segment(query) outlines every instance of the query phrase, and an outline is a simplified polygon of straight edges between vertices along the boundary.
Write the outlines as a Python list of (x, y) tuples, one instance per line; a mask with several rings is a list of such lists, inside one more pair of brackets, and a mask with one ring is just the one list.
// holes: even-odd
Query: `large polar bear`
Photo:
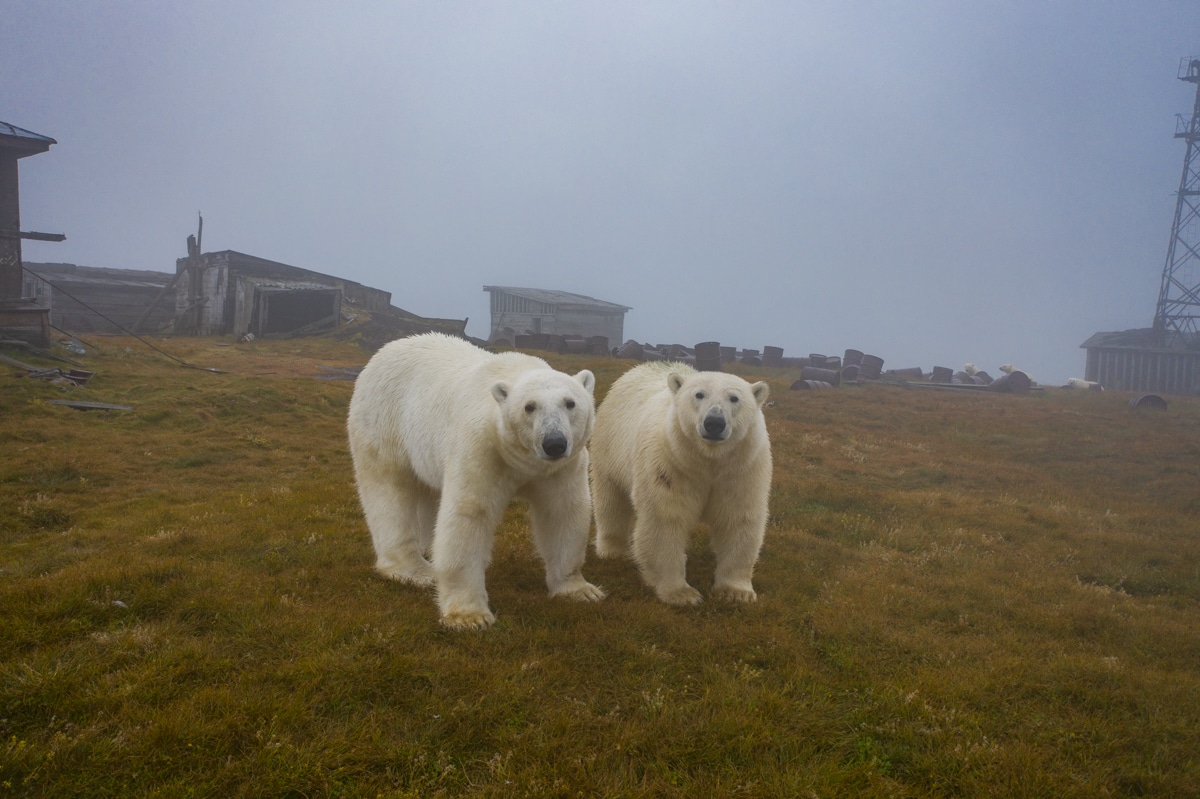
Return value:
[(490, 354), (463, 340), (442, 334), (426, 334), (391, 342), (374, 355), (358, 377), (348, 412), (348, 433), (359, 495), (377, 555), (376, 569), (386, 576), (419, 585), (435, 584), (442, 623), (453, 628), (485, 628), (493, 622), (484, 581), (496, 529), (511, 498), (519, 494), (529, 501), (533, 539), (543, 560), (550, 595), (597, 601), (604, 596), (601, 589), (585, 581), (580, 572), (586, 555), (591, 511), (587, 443), (594, 425), (593, 374), (586, 369), (573, 376), (553, 370), (543, 359), (519, 353)]
[(707, 523), (716, 560), (714, 594), (745, 602), (757, 600), (751, 577), (764, 537), (772, 470), (770, 446), (762, 411), (770, 390), (766, 382), (749, 383), (737, 376), (718, 372), (698, 372), (686, 365), (656, 361), (630, 369), (614, 383), (599, 409), (591, 448), (591, 477), (596, 516), (598, 554), (603, 557), (631, 555), (646, 582), (663, 602), (681, 605), (699, 603), (702, 595), (686, 582), (686, 549), (690, 534), (701, 521)]

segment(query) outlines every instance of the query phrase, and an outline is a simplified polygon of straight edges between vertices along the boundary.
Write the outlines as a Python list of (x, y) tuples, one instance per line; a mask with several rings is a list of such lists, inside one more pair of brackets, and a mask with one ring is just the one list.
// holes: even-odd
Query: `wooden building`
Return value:
[(461, 320), (421, 317), (391, 304), (391, 293), (346, 279), (229, 250), (178, 258), (174, 280), (174, 331), (181, 335), (226, 335), (264, 337), (290, 337), (322, 333), (336, 329), (344, 315), (359, 309), (373, 315), (373, 335), (400, 337), (421, 332), (437, 331), (465, 337), (466, 318)]
[(499, 286), (484, 286), (484, 290), (490, 293), (491, 321), (490, 342), (503, 340), (513, 344), (517, 335), (542, 334), (588, 338), (605, 336), (613, 347), (623, 342), (623, 317), (630, 307), (563, 291)]
[(343, 301), (372, 312), (387, 312), (390, 308), (390, 293), (341, 278), (229, 250), (178, 259), (176, 266), (175, 313), (175, 332), (182, 335), (253, 335), (257, 337), (316, 333), (337, 328)]
[(1194, 347), (1164, 347), (1161, 338), (1153, 328), (1114, 332), (1097, 332), (1080, 346), (1086, 350), (1085, 378), (1112, 390), (1160, 393), (1176, 395), (1200, 395), (1200, 340), (1193, 341)]
[(138, 327), (136, 332), (164, 332), (173, 329), (174, 313), (173, 288), (169, 285), (172, 275), (166, 272), (88, 267), (61, 263), (27, 263), (25, 267), (25, 295), (36, 297), (50, 312), (50, 322), (55, 328), (73, 333), (105, 333), (118, 334)]
[(57, 141), (53, 139), (0, 121), (0, 333), (32, 340), (44, 346), (49, 344), (49, 312), (37, 297), (24, 295), (21, 239), (60, 241), (65, 237), (60, 235), (23, 232), (20, 228), (18, 159), (45, 152)]

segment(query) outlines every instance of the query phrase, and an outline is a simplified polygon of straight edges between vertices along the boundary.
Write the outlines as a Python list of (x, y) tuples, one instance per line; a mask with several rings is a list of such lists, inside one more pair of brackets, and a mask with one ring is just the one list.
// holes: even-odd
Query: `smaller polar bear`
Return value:
[(686, 365), (655, 361), (632, 368), (614, 383), (599, 409), (591, 448), (591, 475), (597, 527), (596, 552), (602, 557), (631, 555), (646, 582), (665, 603), (684, 605), (702, 602), (701, 594), (686, 582), (686, 549), (691, 532), (702, 522), (709, 526), (710, 544), (716, 556), (714, 594), (746, 603), (757, 600), (751, 577), (764, 537), (772, 472), (770, 445), (762, 410), (770, 392), (767, 382), (749, 383), (737, 376), (718, 372), (698, 372)]
[(516, 352), (491, 354), (463, 340), (442, 334), (426, 334), (390, 342), (374, 355), (358, 376), (349, 409), (347, 426), (358, 491), (377, 557), (376, 569), (387, 577), (420, 585), (435, 585), (442, 623), (451, 628), (485, 628), (494, 622), (485, 587), (485, 571), (490, 561), (495, 531), (513, 495), (528, 499), (533, 539), (544, 564), (549, 595), (595, 601), (605, 596), (602, 590), (584, 580), (580, 571), (586, 556), (591, 509), (586, 445), (594, 427), (593, 374), (586, 369), (573, 376), (554, 370), (542, 359)]

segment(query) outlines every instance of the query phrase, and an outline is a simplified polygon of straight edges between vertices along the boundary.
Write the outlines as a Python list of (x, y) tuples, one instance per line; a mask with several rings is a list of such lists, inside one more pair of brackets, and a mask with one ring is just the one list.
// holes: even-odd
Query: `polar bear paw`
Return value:
[(744, 603), (752, 603), (757, 601), (757, 594), (752, 588), (725, 585), (721, 586), (714, 586), (713, 592), (713, 596), (723, 600)]
[(386, 578), (421, 587), (429, 587), (434, 585), (435, 581), (432, 566), (427, 562), (414, 567), (389, 564), (380, 564), (376, 566), (377, 571)]
[(601, 587), (594, 585), (580, 577), (575, 580), (568, 581), (551, 592), (551, 597), (565, 597), (573, 600), (593, 602), (598, 601), (606, 597), (606, 593)]
[(699, 591), (689, 585), (685, 584), (682, 586), (669, 589), (655, 589), (657, 597), (662, 601), (668, 604), (680, 606), (695, 605), (702, 602), (703, 598)]
[(451, 610), (442, 615), (440, 620), (442, 625), (452, 630), (481, 630), (489, 627), (495, 622), (495, 617), (489, 609), (485, 608), (481, 610)]

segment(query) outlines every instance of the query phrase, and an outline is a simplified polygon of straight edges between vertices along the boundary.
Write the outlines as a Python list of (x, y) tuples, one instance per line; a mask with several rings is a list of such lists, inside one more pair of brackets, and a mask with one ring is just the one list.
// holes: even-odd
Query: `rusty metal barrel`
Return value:
[[(1027, 393), (1030, 389), (1032, 381), (1023, 371), (1015, 370), (992, 381), (988, 384), (989, 390), (1004, 393), (1013, 393), (1020, 394)], [(976, 373), (976, 378), (985, 373)]]
[(851, 364), (849, 365), (843, 366), (840, 372), (842, 381), (849, 382), (857, 382), (860, 370), (860, 366), (857, 364)]
[(588, 354), (597, 355), (610, 355), (612, 354), (609, 348), (609, 340), (607, 336), (598, 335), (587, 338), (587, 350)]
[(1139, 410), (1147, 409), (1154, 410), (1167, 410), (1168, 405), (1164, 398), (1155, 394), (1142, 394), (1130, 400), (1129, 405), (1133, 408)]
[(892, 376), (909, 380), (919, 380), (923, 378), (924, 374), (921, 367), (910, 367), (888, 370), (887, 374)]
[(696, 343), (694, 348), (695, 360), (695, 367), (701, 371), (722, 371), (722, 360), (720, 342), (712, 341)]
[(762, 360), (763, 365), (780, 369), (783, 365), (783, 348), (768, 345), (763, 348)]
[(841, 380), (841, 375), (840, 371), (810, 366), (801, 368), (800, 380), (812, 380), (829, 383), (835, 386), (840, 384)]
[(791, 390), (813, 390), (829, 388), (833, 388), (833, 384), (824, 381), (799, 379), (791, 385)]
[(737, 361), (737, 348), (732, 346), (722, 346), (720, 349), (721, 360), (725, 363), (732, 363)]
[(631, 339), (625, 342), (619, 349), (617, 355), (620, 358), (632, 359), (640, 361), (645, 360), (645, 348), (643, 344)]
[(843, 357), (843, 366), (856, 366), (861, 365), (864, 353), (855, 349), (845, 349)]
[(934, 366), (932, 370), (931, 382), (947, 384), (952, 382), (953, 371), (950, 367)]
[(859, 376), (867, 379), (876, 380), (880, 377), (885, 360), (873, 355), (865, 354), (861, 357)]

